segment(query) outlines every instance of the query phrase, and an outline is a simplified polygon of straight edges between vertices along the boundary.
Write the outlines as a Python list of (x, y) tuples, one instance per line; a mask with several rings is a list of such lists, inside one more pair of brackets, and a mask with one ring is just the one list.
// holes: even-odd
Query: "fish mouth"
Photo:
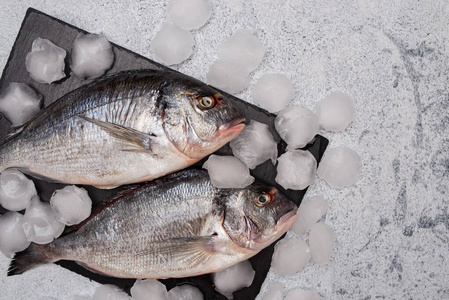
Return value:
[(238, 117), (226, 124), (221, 125), (218, 130), (220, 134), (239, 133), (244, 129), (245, 125), (246, 118), (242, 117)]
[(276, 231), (281, 230), (281, 231), (288, 230), (293, 224), (297, 218), (297, 208), (294, 208), (282, 216), (277, 222), (275, 228)]

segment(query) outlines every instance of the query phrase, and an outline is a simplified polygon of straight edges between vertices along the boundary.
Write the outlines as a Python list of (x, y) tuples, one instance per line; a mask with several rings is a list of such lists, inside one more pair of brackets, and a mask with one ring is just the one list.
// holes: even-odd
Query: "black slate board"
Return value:
[[(89, 82), (88, 80), (81, 80), (71, 74), (68, 66), (66, 70), (67, 78), (50, 85), (37, 83), (31, 79), (25, 68), (25, 55), (30, 51), (32, 42), (39, 37), (47, 39), (66, 50), (69, 58), (72, 42), (77, 36), (87, 32), (29, 7), (0, 80), (0, 91), (7, 87), (10, 82), (23, 82), (29, 84), (44, 97), (45, 107), (65, 94)], [(255, 299), (269, 270), (274, 247), (274, 243), (249, 260), (257, 273), (251, 286), (240, 290), (234, 293), (234, 299), (241, 300)], [(120, 46), (113, 44), (115, 62), (107, 74), (113, 74), (121, 71), (137, 69), (166, 69), (167, 67), (130, 51)], [(224, 92), (223, 93), (228, 99), (233, 102), (246, 118), (255, 120), (269, 125), (270, 130), (278, 144), (279, 155), (285, 152), (286, 145), (274, 130), (274, 115)], [(227, 299), (214, 290), (210, 274), (188, 278), (160, 280), (166, 285), (168, 290), (177, 285), (188, 283), (195, 285), (202, 291), (206, 299)], [(276, 168), (268, 161), (254, 169), (251, 173), (254, 177), (278, 188), (299, 205), (306, 191), (285, 190), (275, 183)], [(116, 285), (128, 292), (134, 283), (135, 279), (121, 279), (104, 276), (90, 272), (73, 262), (62, 261), (57, 264), (103, 284), (107, 283)], [(90, 186), (83, 186), (88, 191), (95, 207), (124, 188), (123, 187), (112, 190), (100, 190)], [(62, 188), (64, 184), (51, 183), (33, 178), (42, 201), (48, 201), (54, 190)], [(329, 141), (318, 134), (312, 143), (305, 148), (313, 154), (319, 163)], [(10, 123), (4, 118), (0, 118), (0, 144), (4, 141), (5, 137), (11, 130)], [(228, 144), (215, 153), (225, 155), (233, 154)], [(200, 168), (204, 160), (195, 166)], [(0, 213), (6, 212), (0, 206)]]

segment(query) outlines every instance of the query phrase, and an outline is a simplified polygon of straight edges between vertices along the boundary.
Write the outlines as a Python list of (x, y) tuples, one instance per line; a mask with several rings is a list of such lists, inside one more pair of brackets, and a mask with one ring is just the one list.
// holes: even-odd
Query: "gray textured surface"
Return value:
[[(448, 209), (449, 177), (449, 103), (449, 4), (446, 0), (422, 1), (242, 1), (233, 0), (228, 2), (212, 1), (213, 15), (204, 27), (194, 32), (196, 46), (193, 57), (174, 68), (203, 80), (209, 67), (215, 60), (218, 46), (231, 34), (242, 27), (253, 27), (267, 50), (263, 63), (252, 75), (252, 85), (238, 96), (251, 102), (250, 91), (258, 77), (266, 73), (282, 72), (292, 79), (296, 90), (295, 102), (313, 108), (315, 102), (334, 90), (342, 90), (353, 96), (357, 104), (357, 117), (345, 133), (321, 133), (330, 139), (330, 147), (344, 145), (356, 150), (361, 157), (363, 169), (360, 181), (355, 186), (339, 190), (333, 189), (318, 179), (309, 190), (308, 195), (321, 194), (328, 200), (330, 208), (325, 220), (336, 232), (337, 244), (331, 264), (322, 268), (311, 263), (302, 273), (282, 278), (270, 272), (267, 279), (282, 282), (285, 287), (284, 293), (295, 288), (314, 288), (327, 299), (449, 299), (449, 213)], [(31, 6), (90, 32), (104, 33), (109, 40), (157, 61), (150, 49), (150, 42), (165, 20), (166, 1), (49, 1), (21, 1), (4, 5), (0, 13), (0, 66), (3, 70), (27, 7)], [(45, 266), (21, 276), (5, 278), (8, 260), (0, 257), (0, 299), (38, 299), (44, 295), (65, 300), (76, 294), (92, 294), (96, 284), (55, 265)]]

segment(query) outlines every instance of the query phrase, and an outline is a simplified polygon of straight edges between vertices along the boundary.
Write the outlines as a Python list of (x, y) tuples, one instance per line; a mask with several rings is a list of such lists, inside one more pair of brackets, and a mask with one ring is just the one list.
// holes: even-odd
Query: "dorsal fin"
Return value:
[(93, 208), (91, 215), (79, 224), (68, 227), (67, 226), (62, 235), (66, 235), (77, 231), (105, 209), (111, 206), (111, 205), (125, 196), (130, 194), (143, 185), (133, 185), (135, 186), (130, 186), (126, 189), (120, 192), (116, 195), (110, 199), (99, 205)]

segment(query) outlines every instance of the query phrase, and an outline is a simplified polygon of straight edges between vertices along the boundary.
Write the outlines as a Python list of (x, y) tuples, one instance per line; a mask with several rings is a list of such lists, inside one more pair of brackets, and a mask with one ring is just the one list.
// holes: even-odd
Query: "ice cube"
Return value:
[(322, 128), (328, 131), (344, 131), (347, 127), (353, 120), (355, 115), (355, 105), (353, 99), (349, 96), (341, 92), (337, 92), (332, 93), (325, 98), (317, 102), (315, 110), (320, 124)]
[(192, 34), (188, 31), (184, 30), (173, 24), (167, 23), (156, 35), (153, 40), (151, 44), (151, 49), (154, 53), (161, 61), (167, 65), (172, 65), (180, 63), (186, 59), (192, 54), (193, 50), (194, 42)]
[(228, 62), (217, 61), (211, 65), (208, 72), (206, 76), (206, 82), (211, 85), (232, 94), (238, 93), (244, 89), (248, 86), (250, 82), (249, 73), (240, 65)]
[(269, 159), (275, 164), (278, 152), (277, 149), (277, 144), (274, 140), (272, 135), (268, 128), (268, 125), (252, 120), (244, 129), (237, 138), (233, 139), (230, 143), (230, 147), (232, 148), (233, 155), (245, 163), (250, 169), (254, 169), (258, 165)]
[(310, 110), (300, 105), (293, 105), (285, 108), (276, 116), (274, 125), (277, 131), (283, 140), (288, 144), (287, 149), (292, 149), (301, 148), (307, 145), (315, 136), (319, 131), (319, 124), (316, 115)]
[(41, 202), (38, 196), (33, 196), (30, 204), (26, 210), (23, 218), (22, 225), (26, 236), (28, 240), (40, 244), (45, 244), (53, 241), (53, 239), (58, 237), (63, 231), (65, 227), (63, 223), (57, 221), (55, 216), (51, 208), (49, 203)]
[(247, 186), (254, 182), (254, 178), (250, 175), (248, 167), (241, 161), (237, 158), (232, 156), (225, 156), (211, 155), (208, 159), (203, 165), (203, 168), (207, 169), (209, 174), (212, 185), (219, 188), (242, 188)]
[(317, 171), (317, 175), (328, 183), (332, 187), (337, 188), (341, 188), (345, 186), (350, 186), (356, 183), (360, 175), (361, 169), (361, 163), (360, 158), (356, 152), (346, 147), (338, 147), (336, 148), (327, 149), (322, 160), (321, 161)]
[(291, 275), (295, 273), (299, 272), (306, 266), (309, 261), (311, 257), (311, 252), (308, 245), (304, 240), (297, 238), (292, 238), (288, 239), (284, 238), (276, 244), (274, 253), (272, 259), (271, 265), (275, 272), (280, 275)]
[(168, 291), (169, 299), (172, 300), (202, 300), (205, 298), (204, 297), (201, 291), (196, 287), (192, 285), (188, 284), (184, 284), (175, 287)]
[(171, 21), (182, 29), (187, 30), (197, 29), (201, 27), (205, 24), (212, 14), (212, 10), (210, 4), (208, 0), (170, 0), (167, 6), (167, 14), (170, 20)]
[(17, 212), (7, 212), (0, 216), (0, 250), (6, 257), (11, 258), (15, 252), (22, 251), (28, 247), (30, 243), (27, 239), (22, 227), (23, 215)]
[(170, 300), (168, 293), (165, 286), (160, 282), (156, 280), (144, 279), (137, 279), (130, 291), (133, 300)]
[(259, 79), (253, 88), (252, 93), (253, 100), (263, 108), (267, 110), (272, 113), (278, 112), (286, 107), (294, 97), (294, 90), (293, 85), (290, 79), (283, 74), (265, 74)]
[(284, 300), (322, 300), (323, 298), (314, 290), (309, 290), (297, 289), (289, 292)]
[(236, 32), (223, 43), (219, 46), (218, 56), (219, 60), (226, 62), (230, 62), (244, 67), (248, 73), (254, 71), (258, 67), (262, 60), (265, 52), (265, 48), (258, 39), (254, 35), (256, 30), (248, 28), (241, 29)]
[(333, 248), (336, 240), (335, 234), (330, 227), (322, 222), (320, 222), (313, 225), (310, 231), (309, 236), (309, 242), (311, 255), (311, 259), (319, 265), (323, 266), (329, 263), (333, 252)]
[(112, 66), (114, 59), (114, 55), (111, 44), (109, 42), (105, 37), (97, 34), (88, 34), (77, 37), (72, 44), (71, 61), (71, 70), (80, 78), (97, 78), (104, 74)]
[(64, 69), (65, 65), (64, 60), (66, 56), (66, 51), (46, 39), (37, 38), (37, 39), (33, 41), (31, 51), (27, 54), (25, 63), (27, 71), (30, 73), (31, 78), (40, 83), (51, 83), (59, 80), (65, 77)]
[(277, 282), (271, 282), (268, 287), (265, 296), (261, 299), (264, 300), (283, 300), (282, 294), (283, 294), (283, 285)]
[(217, 291), (225, 296), (229, 299), (233, 299), (233, 293), (241, 288), (250, 286), (255, 276), (255, 272), (252, 267), (249, 261), (245, 260), (235, 265), (221, 271), (212, 274), (214, 284)]
[(292, 226), (292, 230), (296, 233), (300, 235), (306, 233), (327, 211), (328, 205), (325, 199), (321, 196), (313, 196), (302, 201), (299, 207), (298, 212), (298, 218)]
[(95, 291), (95, 292), (93, 296), (93, 300), (132, 300), (132, 298), (126, 293), (116, 286), (110, 284), (106, 284), (98, 287)]
[(274, 180), (278, 183), (285, 189), (302, 190), (304, 189), (314, 182), (317, 169), (317, 163), (313, 155), (309, 151), (301, 150), (289, 150), (278, 158), (277, 174)]
[(72, 225), (77, 224), (83, 221), (89, 216), (91, 212), (92, 202), (87, 192), (84, 188), (80, 188), (73, 185), (71, 186), (67, 186), (62, 189), (55, 191), (52, 196), (50, 200), (50, 204), (55, 215), (57, 220), (62, 223), (66, 225)]
[(38, 194), (34, 184), (32, 180), (28, 179), (26, 176), (16, 169), (8, 169), (1, 172), (0, 177), (0, 204), (6, 209), (13, 211), (19, 211), (27, 208), (30, 203), (32, 197)]
[(24, 83), (11, 82), (7, 88), (0, 94), (0, 112), (4, 114), (6, 118), (12, 123), (12, 126), (17, 127), (27, 122), (39, 112), (42, 106), (42, 96), (36, 93), (36, 91), (26, 84)]

